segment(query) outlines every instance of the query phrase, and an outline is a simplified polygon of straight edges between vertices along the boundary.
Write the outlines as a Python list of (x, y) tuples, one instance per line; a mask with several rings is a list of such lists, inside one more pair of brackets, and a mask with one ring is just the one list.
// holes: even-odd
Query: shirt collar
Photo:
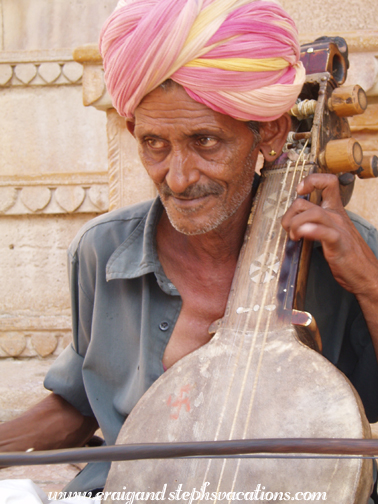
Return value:
[(166, 293), (174, 295), (178, 293), (174, 285), (168, 279), (165, 274), (158, 257), (156, 245), (156, 233), (157, 227), (163, 208), (159, 196), (153, 201), (149, 210), (126, 240), (119, 246), (115, 250), (109, 259), (106, 268), (106, 280), (109, 281), (115, 279), (134, 279), (150, 273), (154, 273), (157, 279), (159, 285)]

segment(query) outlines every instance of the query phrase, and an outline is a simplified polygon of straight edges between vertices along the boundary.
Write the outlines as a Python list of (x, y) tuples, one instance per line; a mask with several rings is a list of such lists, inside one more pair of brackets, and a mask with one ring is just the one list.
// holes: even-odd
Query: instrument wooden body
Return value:
[[(330, 438), (334, 437), (357, 438), (369, 437), (370, 430), (359, 398), (346, 378), (319, 353), (300, 341), (292, 321), (303, 303), (304, 278), (309, 258), (309, 247), (306, 243), (302, 250), (289, 242), (279, 220), (296, 196), (295, 189), (299, 181), (310, 172), (318, 169), (316, 161), (325, 143), (336, 136), (346, 137), (348, 133), (347, 123), (323, 113), (333, 86), (331, 78), (321, 79), (315, 85), (319, 94), (317, 109), (313, 120), (311, 150), (302, 145), (297, 150), (292, 149), (282, 164), (266, 168), (251, 214), (224, 318), (220, 327), (209, 343), (181, 360), (160, 377), (141, 399), (128, 418), (119, 435), (117, 444), (149, 442), (196, 441), (258, 438), (295, 437)], [(243, 500), (271, 501), (276, 492), (288, 501), (298, 492), (326, 492), (326, 501), (336, 504), (365, 504), (369, 497), (372, 475), (371, 461), (359, 459), (289, 459), (216, 458), (212, 459), (149, 460), (112, 463), (105, 491), (154, 492), (164, 492), (164, 502), (175, 496), (180, 484), (182, 492), (204, 489), (209, 494), (195, 497), (192, 502), (236, 500), (230, 495), (211, 499), (211, 492), (243, 492)], [(259, 485), (262, 492), (269, 492), (264, 499), (250, 498)], [(142, 496), (139, 501), (155, 501), (154, 495), (149, 499)], [(303, 313), (304, 320), (310, 323), (311, 317)], [(311, 85), (304, 93), (312, 94)], [(297, 279), (299, 262), (302, 268)]]

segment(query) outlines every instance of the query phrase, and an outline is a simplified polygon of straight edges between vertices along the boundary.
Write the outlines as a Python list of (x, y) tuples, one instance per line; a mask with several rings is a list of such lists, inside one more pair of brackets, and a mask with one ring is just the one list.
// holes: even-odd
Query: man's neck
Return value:
[(182, 298), (182, 307), (174, 329), (163, 356), (163, 364), (168, 368), (179, 359), (210, 341), (209, 327), (215, 321), (223, 317), (243, 240), (247, 222), (250, 211), (251, 196), (241, 206), (235, 214), (220, 225), (213, 231), (199, 235), (186, 235), (176, 230), (169, 221), (166, 212), (163, 213), (158, 225), (157, 236), (157, 248), (160, 261), (167, 276), (176, 287)]

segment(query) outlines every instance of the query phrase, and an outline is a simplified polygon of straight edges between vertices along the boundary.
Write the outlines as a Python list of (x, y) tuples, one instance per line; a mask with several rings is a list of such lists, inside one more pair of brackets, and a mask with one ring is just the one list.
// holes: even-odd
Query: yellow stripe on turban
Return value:
[(191, 61), (185, 64), (184, 67), (201, 68), (214, 68), (228, 71), (247, 72), (275, 71), (284, 69), (290, 66), (288, 62), (282, 58), (249, 59), (247, 58), (229, 58), (209, 59), (200, 58)]

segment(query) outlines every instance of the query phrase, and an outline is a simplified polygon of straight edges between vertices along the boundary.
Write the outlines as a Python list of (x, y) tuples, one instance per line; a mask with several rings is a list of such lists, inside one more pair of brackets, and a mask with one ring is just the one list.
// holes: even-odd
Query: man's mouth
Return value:
[(215, 182), (211, 182), (205, 186), (203, 185), (194, 185), (187, 187), (182, 193), (175, 193), (167, 184), (163, 183), (157, 187), (163, 204), (167, 207), (167, 212), (169, 206), (174, 207), (176, 211), (186, 214), (198, 212), (214, 197), (216, 197), (222, 194), (224, 190), (222, 186)]
[(176, 210), (182, 213), (193, 213), (198, 211), (205, 205), (212, 195), (213, 194), (207, 194), (195, 197), (187, 198), (188, 197), (183, 198), (179, 196), (170, 196), (167, 198), (165, 198), (165, 201), (170, 200)]
[(212, 193), (207, 193), (205, 194), (193, 197), (183, 197), (180, 195), (173, 195), (169, 196), (176, 200), (179, 200), (184, 202), (187, 201), (192, 201), (201, 200), (207, 197), (212, 195)]
[(213, 183), (207, 186), (203, 186), (197, 185), (189, 186), (186, 190), (181, 193), (176, 193), (171, 190), (167, 185), (161, 184), (158, 188), (160, 195), (165, 198), (172, 197), (177, 200), (185, 201), (189, 201), (203, 199), (207, 197), (212, 195), (217, 196), (222, 194), (224, 189), (217, 183), (213, 182)]

